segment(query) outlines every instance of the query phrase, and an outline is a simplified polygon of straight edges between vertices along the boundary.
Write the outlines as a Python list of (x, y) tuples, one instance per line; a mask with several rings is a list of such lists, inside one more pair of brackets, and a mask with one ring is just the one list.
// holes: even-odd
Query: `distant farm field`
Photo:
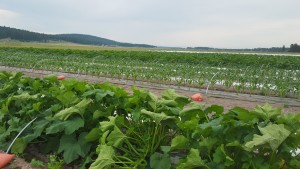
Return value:
[(18, 67), (34, 69), (76, 73), (92, 75), (102, 77), (107, 77), (135, 81), (144, 81), (162, 84), (169, 84), (188, 87), (230, 91), (240, 93), (258, 94), (272, 96), (300, 98), (300, 56), (251, 54), (227, 53), (216, 53), (210, 52), (204, 53), (169, 51), (143, 49), (111, 48), (101, 48), (101, 50), (91, 47), (84, 47), (77, 49), (49, 47), (45, 48), (41, 46), (37, 48), (15, 46), (11, 47), (3, 46), (0, 49), (0, 64), (3, 66)]

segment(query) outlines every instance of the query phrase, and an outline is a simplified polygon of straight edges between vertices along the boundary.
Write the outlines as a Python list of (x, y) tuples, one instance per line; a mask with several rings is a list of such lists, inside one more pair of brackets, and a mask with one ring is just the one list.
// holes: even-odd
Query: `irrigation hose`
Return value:
[(7, 155), (9, 151), (16, 140), (27, 127), (37, 119), (37, 117), (36, 117), (28, 123), (18, 134), (14, 139), (10, 145), (9, 146), (6, 152)]
[(205, 91), (206, 95), (208, 94), (208, 90), (210, 86), (211, 82), (213, 79), (220, 71), (218, 72), (212, 76), (212, 77), (206, 89), (206, 93)]

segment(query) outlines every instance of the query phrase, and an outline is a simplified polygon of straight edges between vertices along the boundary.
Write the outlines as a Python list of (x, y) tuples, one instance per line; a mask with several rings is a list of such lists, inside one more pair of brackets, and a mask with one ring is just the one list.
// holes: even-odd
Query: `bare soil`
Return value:
[[(11, 161), (8, 165), (3, 168), (4, 169), (39, 169), (41, 168), (36, 168), (31, 166), (31, 164), (26, 161), (22, 158), (18, 157), (15, 157), (14, 160)], [(4, 152), (0, 150), (0, 153), (6, 153)]]

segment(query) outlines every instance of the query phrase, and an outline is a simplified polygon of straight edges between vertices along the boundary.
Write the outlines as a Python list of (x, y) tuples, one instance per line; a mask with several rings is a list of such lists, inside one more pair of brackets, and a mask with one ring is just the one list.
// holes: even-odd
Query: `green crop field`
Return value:
[(43, 48), (44, 46), (36, 48), (35, 47), (0, 47), (0, 65), (5, 66), (18, 67), (43, 70), (47, 70), (85, 74), (104, 77), (108, 77), (134, 81), (144, 81), (163, 84), (169, 84), (199, 88), (205, 88), (229, 91), (240, 93), (260, 94), (270, 96), (291, 97), (300, 98), (300, 56), (272, 56), (260, 54), (214, 53), (194, 53), (170, 51), (150, 50), (143, 49), (138, 50), (134, 49), (118, 48), (99, 48), (99, 50), (89, 47), (78, 50), (66, 48)]
[(89, 84), (72, 78), (60, 81), (53, 74), (41, 79), (37, 78), (23, 77), (21, 72), (11, 73), (0, 71), (0, 149), (9, 151), (10, 143), (28, 123), (33, 122), (20, 136), (13, 145), (10, 152), (22, 157), (26, 157), (27, 148), (31, 147), (43, 157), (50, 155), (49, 160), (45, 165), (40, 161), (32, 160), (30, 164), (41, 165), (48, 168), (56, 169), (61, 168), (64, 164), (66, 168), (115, 169), (185, 169), (204, 168), (208, 169), (223, 168), (231, 169), (242, 168), (248, 169), (261, 168), (299, 168), (300, 114), (284, 114), (277, 108), (273, 109), (270, 105), (258, 106), (252, 110), (248, 110), (238, 107), (225, 112), (223, 106), (215, 105), (207, 107), (192, 101), (187, 97), (179, 95), (173, 90), (167, 90), (159, 97), (148, 91), (142, 89), (134, 88), (132, 94), (128, 94), (125, 90), (109, 83), (97, 84)]
[[(21, 71), (15, 73), (0, 71), (0, 149), (24, 157), (31, 147), (48, 161), (31, 160), (31, 165), (37, 165), (54, 169), (61, 168), (75, 168), (108, 169), (112, 168), (137, 169), (144, 169), (223, 168), (243, 168), (247, 169), (258, 168), (299, 168), (300, 113), (283, 114), (279, 108), (273, 108), (268, 104), (249, 110), (239, 107), (224, 111), (223, 105), (212, 105), (208, 107), (193, 101), (188, 97), (179, 95), (172, 89), (165, 90), (160, 97), (146, 90), (133, 87), (132, 92), (108, 83), (92, 84), (72, 78), (61, 80), (55, 75), (39, 78), (23, 77)], [(139, 81), (180, 86), (245, 93), (261, 94), (269, 96), (292, 97), (299, 97), (300, 83), (300, 56), (273, 56), (260, 54), (214, 53), (204, 53), (158, 50), (154, 49), (118, 48), (83, 46), (76, 50), (76, 46), (44, 45), (26, 44), (22, 46), (18, 45), (0, 46), (0, 66), (27, 68), (33, 70), (49, 70), (55, 72), (65, 72), (121, 79), (126, 82)], [(30, 123), (29, 127), (11, 144), (20, 131)]]

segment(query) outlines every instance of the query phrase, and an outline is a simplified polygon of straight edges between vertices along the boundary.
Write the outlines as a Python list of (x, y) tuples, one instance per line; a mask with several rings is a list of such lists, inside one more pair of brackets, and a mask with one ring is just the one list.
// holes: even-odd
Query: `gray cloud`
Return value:
[(300, 13), (298, 9), (300, 2), (299, 0), (226, 0), (126, 0), (113, 0), (109, 1), (99, 0), (89, 0), (85, 1), (81, 0), (28, 0), (24, 1), (14, 0), (4, 0), (0, 5), (0, 24), (3, 25), (47, 33), (86, 33), (119, 41), (137, 43), (144, 43), (165, 46), (208, 46), (213, 47), (236, 48), (269, 47), (287, 45), (299, 42), (300, 36)]

